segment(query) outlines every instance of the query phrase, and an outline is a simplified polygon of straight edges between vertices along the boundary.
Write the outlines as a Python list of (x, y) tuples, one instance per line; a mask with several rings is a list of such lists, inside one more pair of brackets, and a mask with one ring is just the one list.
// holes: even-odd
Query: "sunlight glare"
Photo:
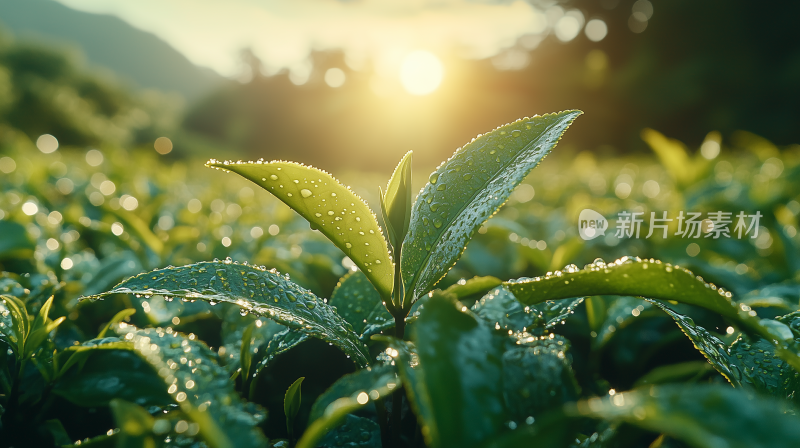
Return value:
[(403, 86), (408, 92), (414, 95), (426, 95), (431, 93), (437, 89), (441, 83), (444, 72), (443, 66), (440, 60), (433, 54), (427, 51), (419, 50), (408, 54), (402, 64), (400, 72), (400, 79)]

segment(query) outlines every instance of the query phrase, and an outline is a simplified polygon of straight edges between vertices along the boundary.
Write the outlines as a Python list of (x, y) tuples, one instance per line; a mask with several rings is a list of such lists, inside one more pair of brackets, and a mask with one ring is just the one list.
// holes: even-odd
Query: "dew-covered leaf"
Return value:
[(703, 328), (695, 324), (692, 319), (676, 312), (663, 303), (654, 301), (654, 303), (667, 313), (674, 320), (695, 346), (706, 358), (713, 367), (736, 387), (751, 388), (763, 394), (791, 400), (800, 403), (800, 373), (777, 355), (774, 344), (756, 336), (753, 343), (740, 336), (729, 346)]
[(460, 299), (476, 294), (485, 292), (502, 284), (501, 280), (495, 277), (489, 276), (477, 276), (467, 280), (462, 280), (451, 286), (446, 289), (445, 292), (453, 295)]
[(184, 413), (199, 425), (199, 434), (212, 447), (261, 447), (267, 442), (257, 425), (264, 419), (261, 411), (240, 399), (225, 369), (217, 363), (216, 356), (208, 347), (193, 336), (186, 337), (169, 328), (139, 329), (129, 325), (120, 324), (114, 327), (122, 339), (131, 342), (134, 350), (158, 373), (162, 385)]
[(348, 414), (341, 425), (327, 433), (322, 439), (318, 446), (326, 448), (381, 448), (381, 437), (379, 425), (373, 421), (369, 419)]
[(249, 396), (253, 396), (257, 382), (256, 379), (260, 376), (262, 371), (268, 366), (275, 357), (295, 347), (308, 339), (308, 335), (304, 333), (292, 330), (287, 328), (273, 336), (268, 343), (259, 346), (257, 355), (253, 357), (251, 371), (253, 372), (250, 377), (245, 379), (244, 384), (245, 387), (250, 387)]
[(616, 331), (623, 329), (641, 317), (645, 317), (648, 313), (659, 313), (650, 302), (645, 301), (632, 297), (623, 296), (618, 298), (610, 305), (606, 311), (604, 320), (597, 330), (597, 337), (593, 338), (592, 344), (596, 348), (602, 347), (611, 340)]
[(571, 367), (571, 359), (568, 353), (569, 344), (562, 336), (535, 339), (522, 346), (509, 349), (502, 355), (504, 395), (510, 419), (520, 426), (524, 422), (531, 422), (567, 402), (573, 401), (578, 397), (580, 389)]
[(277, 334), (284, 331), (286, 327), (272, 320), (259, 316), (250, 315), (242, 316), (239, 307), (235, 305), (223, 304), (228, 308), (223, 311), (222, 332), (222, 346), (219, 353), (222, 362), (232, 374), (241, 367), (240, 359), (244, 337), (244, 331), (252, 325), (249, 352), (257, 357), (256, 349), (260, 349), (267, 344)]
[(390, 298), (393, 286), (394, 269), (387, 244), (373, 212), (361, 198), (329, 174), (321, 170), (291, 162), (275, 161), (264, 163), (245, 163), (210, 160), (206, 166), (234, 172), (254, 182), (291, 207), (334, 243), (363, 271), (384, 298)]
[[(342, 377), (334, 383), (331, 387), (318, 397), (312, 406), (308, 420), (312, 422), (322, 417), (328, 407), (334, 402), (342, 398), (350, 398), (356, 400), (361, 393), (366, 393), (370, 402), (390, 394), (399, 388), (400, 380), (396, 373), (396, 367), (389, 365), (383, 365), (360, 370)], [(376, 392), (370, 396), (372, 391)]]
[(478, 137), (458, 150), (430, 176), (429, 181), (419, 194), (412, 208), (409, 232), (404, 243), (401, 258), (402, 279), (408, 299), (405, 308), (433, 287), (457, 261), (474, 232), (504, 204), (514, 189), (556, 144), (565, 130), (581, 112), (577, 111), (566, 111), (560, 113), (521, 119)]
[(204, 262), (180, 267), (170, 267), (140, 274), (122, 282), (110, 291), (87, 298), (100, 298), (112, 294), (162, 295), (166, 297), (190, 300), (203, 300), (213, 303), (227, 302), (240, 306), (243, 313), (249, 312), (266, 317), (295, 330), (336, 345), (362, 367), (368, 363), (366, 349), (350, 325), (327, 304), (312, 293), (273, 271), (250, 265), (227, 261)]
[(691, 341), (695, 347), (708, 361), (714, 368), (736, 387), (742, 387), (742, 373), (740, 368), (733, 364), (726, 345), (717, 337), (711, 334), (704, 328), (695, 324), (690, 317), (677, 313), (661, 302), (655, 301), (651, 301), (656, 305), (667, 313), (676, 323), (682, 331)]
[(25, 304), (19, 299), (15, 297), (6, 295), (0, 295), (0, 341), (6, 342), (19, 360), (23, 357), (25, 348), (25, 341), (28, 335), (30, 328), (30, 324)]
[(362, 271), (355, 271), (347, 274), (339, 281), (331, 296), (330, 305), (335, 306), (338, 314), (350, 323), (356, 333), (362, 337), (368, 327), (381, 327), (390, 322), (394, 323), (393, 318), (384, 305), (379, 293), (369, 281)]
[[(413, 369), (401, 362), (401, 371), (405, 370), (405, 375), (413, 375), (411, 388), (417, 408), (426, 407), (429, 411), (418, 412), (423, 435), (429, 445), (434, 447), (449, 446), (471, 447), (478, 446), (497, 433), (503, 426), (504, 420), (502, 347), (506, 339), (485, 322), (476, 318), (451, 296), (443, 293), (435, 293), (427, 302), (414, 327), (412, 337), (417, 349), (418, 364)], [(405, 385), (407, 376), (402, 376)]]
[(518, 331), (526, 331), (531, 333), (540, 334), (560, 323), (570, 315), (583, 300), (583, 298), (554, 300), (530, 306), (523, 306), (506, 287), (500, 287), (493, 290), (477, 301), (471, 308), (474, 313), (499, 329)]
[(800, 439), (800, 417), (786, 413), (788, 406), (785, 402), (758, 395), (749, 395), (725, 385), (680, 385), (653, 386), (602, 398), (594, 398), (565, 407), (568, 414), (630, 424), (658, 433), (663, 433), (684, 441), (697, 448), (717, 447), (734, 448), (784, 448), (795, 447)]
[[(53, 388), (53, 392), (77, 405), (90, 407), (107, 406), (111, 400), (119, 398), (144, 406), (154, 405), (165, 406), (173, 401), (164, 387), (157, 387), (162, 381), (157, 372), (133, 350), (131, 343), (114, 338), (107, 338), (100, 342), (87, 342), (77, 348), (62, 371), (62, 375)], [(69, 368), (77, 363), (78, 367)]]
[(346, 375), (335, 382), (328, 390), (318, 397), (312, 407), (309, 419), (310, 423), (297, 445), (298, 448), (314, 448), (321, 439), (330, 431), (342, 422), (346, 416), (399, 389), (400, 379), (396, 376), (395, 369), (390, 366), (382, 366), (359, 370), (352, 374)]
[[(549, 300), (590, 295), (618, 295), (639, 296), (653, 299), (670, 300), (706, 308), (732, 320), (752, 332), (774, 341), (781, 345), (791, 338), (791, 333), (785, 325), (768, 319), (760, 320), (749, 306), (733, 302), (731, 293), (704, 281), (687, 269), (655, 260), (642, 260), (637, 257), (625, 257), (608, 264), (599, 259), (582, 270), (571, 264), (563, 270), (541, 277), (516, 279), (505, 284), (523, 304), (531, 305)], [(786, 353), (785, 358), (800, 368), (800, 357), (793, 353)]]

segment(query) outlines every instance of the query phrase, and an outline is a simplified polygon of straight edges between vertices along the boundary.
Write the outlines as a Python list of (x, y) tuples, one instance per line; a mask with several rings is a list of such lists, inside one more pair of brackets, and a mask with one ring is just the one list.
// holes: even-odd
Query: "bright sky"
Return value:
[(434, 55), (453, 54), (469, 58), (506, 57), (499, 62), (514, 65), (514, 53), (507, 50), (520, 42), (529, 49), (537, 45), (541, 35), (554, 29), (558, 38), (564, 40), (558, 30), (563, 27), (569, 40), (577, 36), (584, 24), (584, 16), (577, 11), (566, 11), (556, 5), (543, 12), (524, 1), (436, 0), (372, 0), (350, 1), (323, 0), (57, 0), (77, 10), (116, 15), (136, 27), (153, 33), (166, 41), (196, 64), (212, 68), (226, 76), (234, 77), (243, 72), (239, 55), (243, 48), (250, 47), (264, 64), (268, 75), (286, 67), (300, 81), (311, 72), (308, 54), (313, 50), (343, 49), (348, 65), (356, 70), (370, 60), (378, 73), (399, 73), (406, 58), (415, 51), (426, 51)]

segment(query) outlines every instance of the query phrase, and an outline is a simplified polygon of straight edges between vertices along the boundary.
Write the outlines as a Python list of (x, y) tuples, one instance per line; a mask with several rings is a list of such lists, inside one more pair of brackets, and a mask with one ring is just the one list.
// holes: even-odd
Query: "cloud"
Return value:
[(514, 45), (520, 37), (538, 35), (548, 30), (548, 20), (543, 12), (524, 1), (487, 2), (460, 0), (429, 1), (417, 0), (369, 0), (346, 2), (330, 0), (232, 0), (223, 2), (215, 0), (58, 0), (63, 4), (78, 10), (116, 15), (139, 29), (151, 32), (166, 41), (197, 65), (209, 67), (226, 76), (234, 77), (241, 72), (240, 51), (249, 46), (263, 62), (268, 74), (286, 68), (299, 73), (308, 70), (308, 56), (312, 50), (343, 49), (349, 64), (356, 66), (368, 60), (374, 61), (376, 70), (395, 70), (403, 56), (418, 48), (441, 54), (447, 53), (469, 58), (484, 58), (493, 56)]

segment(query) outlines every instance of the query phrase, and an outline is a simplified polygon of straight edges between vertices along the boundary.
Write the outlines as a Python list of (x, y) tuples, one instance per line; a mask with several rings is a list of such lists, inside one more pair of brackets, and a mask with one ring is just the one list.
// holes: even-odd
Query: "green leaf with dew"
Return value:
[(367, 276), (382, 296), (387, 299), (391, 296), (393, 286), (394, 266), (385, 240), (374, 213), (362, 199), (328, 173), (318, 169), (291, 162), (277, 161), (259, 163), (225, 162), (210, 160), (206, 166), (236, 173), (254, 182), (277, 197), (311, 223), (312, 227), (320, 231), (347, 255)]
[(575, 110), (518, 120), (478, 137), (457, 151), (430, 175), (429, 181), (419, 194), (412, 208), (409, 232), (404, 243), (401, 258), (402, 279), (408, 298), (403, 306), (407, 309), (411, 303), (430, 290), (457, 261), (474, 232), (505, 203), (514, 189), (556, 144), (566, 129), (581, 112)]
[(229, 259), (224, 261), (203, 262), (181, 267), (170, 267), (140, 274), (122, 282), (110, 291), (86, 298), (97, 299), (112, 294), (162, 295), (166, 297), (190, 300), (203, 300), (213, 304), (224, 302), (237, 304), (243, 313), (251, 313), (266, 317), (295, 330), (336, 345), (357, 364), (362, 367), (369, 363), (365, 347), (349, 324), (336, 313), (330, 305), (307, 290), (292, 282), (274, 270), (269, 271), (260, 267), (234, 262)]
[(789, 409), (786, 402), (757, 395), (750, 395), (723, 385), (693, 385), (682, 384), (647, 387), (602, 398), (592, 398), (564, 407), (568, 414), (577, 417), (587, 417), (637, 426), (653, 432), (666, 434), (698, 448), (716, 447), (735, 448), (773, 448), (794, 447), (800, 439), (800, 417), (787, 413)]

